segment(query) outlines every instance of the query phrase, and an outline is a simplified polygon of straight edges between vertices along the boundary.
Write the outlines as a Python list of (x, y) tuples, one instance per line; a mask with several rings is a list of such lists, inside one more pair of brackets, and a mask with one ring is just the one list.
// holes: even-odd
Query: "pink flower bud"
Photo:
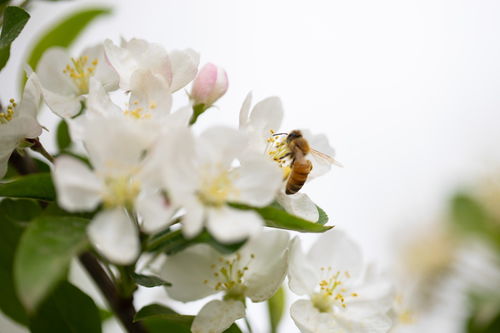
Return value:
[(211, 63), (207, 63), (199, 72), (193, 83), (191, 93), (191, 98), (194, 102), (194, 105), (202, 104), (207, 108), (225, 94), (228, 88), (228, 80), (226, 72), (221, 68)]

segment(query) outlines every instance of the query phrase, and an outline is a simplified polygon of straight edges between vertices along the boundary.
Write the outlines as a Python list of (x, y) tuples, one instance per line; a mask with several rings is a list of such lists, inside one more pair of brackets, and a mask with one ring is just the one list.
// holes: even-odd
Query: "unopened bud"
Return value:
[(228, 88), (228, 80), (226, 72), (221, 68), (208, 62), (199, 72), (193, 83), (190, 97), (194, 105), (203, 105), (205, 109), (211, 106), (216, 101), (225, 94)]

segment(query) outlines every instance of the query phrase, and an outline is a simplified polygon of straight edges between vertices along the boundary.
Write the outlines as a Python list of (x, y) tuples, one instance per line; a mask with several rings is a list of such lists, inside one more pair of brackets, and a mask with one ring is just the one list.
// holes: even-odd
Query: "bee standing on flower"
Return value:
[(307, 140), (303, 136), (301, 130), (294, 130), (288, 134), (284, 133), (273, 134), (273, 136), (280, 135), (286, 135), (285, 144), (288, 152), (280, 157), (278, 159), (283, 159), (289, 157), (291, 158), (290, 170), (287, 176), (286, 191), (287, 196), (297, 193), (303, 186), (313, 168), (312, 162), (305, 157), (310, 153), (330, 164), (334, 164), (338, 166), (342, 166), (341, 164), (331, 157), (311, 148)]

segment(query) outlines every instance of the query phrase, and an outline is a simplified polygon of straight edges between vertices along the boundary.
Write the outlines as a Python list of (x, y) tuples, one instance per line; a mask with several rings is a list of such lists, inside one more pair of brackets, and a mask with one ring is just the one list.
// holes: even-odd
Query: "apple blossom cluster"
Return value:
[[(394, 298), (390, 284), (370, 266), (365, 266), (359, 247), (343, 232), (320, 225), (322, 212), (302, 190), (292, 196), (285, 193), (286, 184), (294, 167), (294, 158), (285, 129), (281, 128), (283, 110), (279, 97), (270, 97), (253, 104), (251, 93), (246, 97), (239, 112), (239, 125), (232, 127), (214, 126), (195, 133), (193, 129), (203, 116), (228, 89), (228, 77), (222, 68), (210, 63), (199, 69), (199, 53), (189, 49), (168, 52), (161, 46), (138, 38), (116, 44), (108, 40), (73, 57), (60, 47), (46, 51), (34, 72), (30, 73), (20, 103), (12, 101), (8, 108), (0, 113), (0, 175), (4, 177), (11, 152), (30, 146), (43, 131), (37, 120), (37, 111), (41, 100), (69, 125), (74, 150), (60, 152), (54, 159), (52, 174), (59, 207), (70, 213), (88, 213), (92, 217), (86, 231), (93, 248), (103, 262), (120, 267), (134, 267), (143, 258), (150, 256), (161, 263), (161, 268), (151, 271), (172, 285), (165, 287), (170, 298), (187, 303), (217, 294), (201, 308), (190, 327), (193, 332), (223, 332), (239, 319), (244, 318), (249, 301), (262, 302), (271, 298), (287, 279), (291, 291), (301, 298), (291, 305), (290, 313), (300, 332), (388, 332), (392, 326), (390, 315)], [(325, 135), (316, 135), (307, 130), (300, 130), (311, 149), (333, 158), (334, 152)], [(156, 253), (147, 244), (175, 234), (190, 245), (175, 252), (162, 250)], [(305, 155), (312, 165), (307, 181), (328, 173), (332, 162), (310, 153)], [(291, 237), (287, 230), (324, 232), (307, 253), (302, 250), (300, 236)], [(189, 104), (173, 110), (173, 98), (188, 90)], [(221, 252), (218, 248), (236, 246), (234, 251)], [(195, 241), (207, 234), (211, 242)]]

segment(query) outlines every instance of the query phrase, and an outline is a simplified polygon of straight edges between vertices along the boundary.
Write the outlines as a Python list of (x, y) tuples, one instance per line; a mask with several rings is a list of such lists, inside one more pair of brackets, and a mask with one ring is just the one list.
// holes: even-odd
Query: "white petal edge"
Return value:
[(258, 233), (262, 229), (263, 223), (262, 219), (256, 212), (239, 210), (227, 207), (222, 207), (218, 208), (207, 208), (207, 228), (211, 235), (217, 240), (222, 243), (232, 243), (242, 241), (249, 237)]
[(308, 260), (302, 249), (300, 237), (295, 237), (291, 243), (289, 256), (288, 275), (288, 281), (289, 287), (296, 295), (312, 295), (315, 287), (320, 281), (319, 271), (315, 270)]
[(58, 204), (63, 208), (71, 212), (80, 211), (89, 211), (96, 208), (100, 201), (104, 186), (102, 183), (89, 167), (82, 162), (72, 157), (66, 156), (62, 156), (56, 159), (53, 173), (53, 177), (58, 199)]
[(205, 305), (200, 311), (194, 320), (191, 329), (193, 333), (221, 333), (230, 327), (236, 320), (245, 317), (245, 307), (243, 303), (239, 301), (229, 300), (225, 301), (217, 300), (213, 300)]
[(96, 215), (88, 227), (87, 232), (90, 240), (98, 251), (105, 257), (113, 263), (121, 265), (127, 265), (133, 263), (139, 254), (140, 248), (138, 231), (134, 223), (127, 214), (124, 208), (118, 207), (113, 209), (103, 210)]

